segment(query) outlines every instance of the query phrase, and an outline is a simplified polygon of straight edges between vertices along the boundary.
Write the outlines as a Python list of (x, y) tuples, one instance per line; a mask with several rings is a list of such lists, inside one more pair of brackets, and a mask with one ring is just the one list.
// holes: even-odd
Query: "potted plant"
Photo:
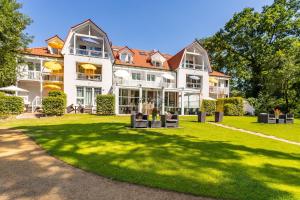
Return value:
[(160, 128), (161, 126), (161, 121), (159, 120), (157, 120), (158, 110), (156, 107), (154, 109), (153, 107), (152, 114), (152, 121), (150, 122), (151, 124), (151, 128)]
[(202, 104), (201, 109), (199, 113), (198, 114), (198, 122), (204, 123), (206, 121), (206, 117), (207, 113), (206, 114), (205, 106), (203, 104), (202, 102)]
[(215, 122), (222, 122), (224, 114), (224, 102), (222, 99), (217, 101), (215, 116)]

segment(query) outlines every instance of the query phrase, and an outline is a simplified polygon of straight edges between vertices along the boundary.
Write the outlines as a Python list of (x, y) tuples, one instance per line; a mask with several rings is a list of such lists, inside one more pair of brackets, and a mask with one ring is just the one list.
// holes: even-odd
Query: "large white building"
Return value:
[(199, 109), (201, 99), (229, 97), (229, 77), (222, 73), (212, 71), (207, 53), (196, 40), (174, 55), (165, 54), (155, 50), (147, 51), (126, 47), (113, 46), (106, 33), (91, 20), (87, 20), (71, 28), (65, 41), (56, 36), (46, 39), (47, 46), (27, 49), (24, 53), (25, 64), (19, 65), (18, 86), (28, 90), (29, 94), (18, 94), (23, 96), (28, 107), (33, 111), (41, 105), (42, 98), (47, 95), (50, 90), (63, 90), (67, 95), (67, 105), (95, 106), (95, 102), (97, 94), (115, 94), (116, 114), (129, 114), (133, 111), (149, 113), (155, 106), (161, 113), (168, 112), (176, 112), (182, 115), (189, 114), (195, 114)]

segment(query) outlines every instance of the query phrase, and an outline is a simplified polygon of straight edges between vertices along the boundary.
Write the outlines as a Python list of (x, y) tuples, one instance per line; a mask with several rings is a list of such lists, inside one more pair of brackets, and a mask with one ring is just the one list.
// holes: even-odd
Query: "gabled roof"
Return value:
[(134, 50), (133, 52), (128, 46), (126, 46), (118, 50), (119, 54), (120, 53), (126, 50), (127, 50), (131, 52), (133, 53), (131, 54), (134, 54)]
[(181, 62), (184, 55), (185, 49), (185, 48), (183, 49), (169, 59), (168, 61), (170, 68), (174, 70), (178, 68), (179, 68)]
[(64, 42), (63, 38), (62, 40), (57, 34), (45, 40), (47, 43), (50, 39), (51, 40), (55, 38), (59, 39), (60, 41)]
[(42, 56), (49, 57), (58, 58), (62, 58), (64, 57), (60, 54), (51, 54), (48, 49), (47, 47), (38, 47), (34, 48), (28, 48), (23, 51), (23, 53), (27, 55)]
[(209, 73), (209, 76), (221, 77), (225, 78), (229, 78), (232, 76), (229, 76), (221, 72), (215, 71), (213, 71)]
[[(164, 62), (162, 67), (156, 67), (152, 65), (151, 60), (151, 55), (153, 55), (153, 51), (142, 50), (138, 49), (131, 49), (131, 50), (133, 53), (133, 59), (132, 63), (125, 63), (120, 60), (118, 54), (119, 51), (125, 47), (114, 46), (112, 47), (115, 58), (115, 64), (120, 65), (136, 67), (145, 68), (157, 69), (168, 70), (172, 70), (169, 65), (168, 62)], [(170, 56), (172, 55), (160, 53), (163, 57), (167, 59), (167, 60), (172, 57)]]

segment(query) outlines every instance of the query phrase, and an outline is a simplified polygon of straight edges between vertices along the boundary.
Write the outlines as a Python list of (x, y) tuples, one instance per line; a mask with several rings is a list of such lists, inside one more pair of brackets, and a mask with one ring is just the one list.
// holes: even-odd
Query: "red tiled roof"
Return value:
[(144, 50), (134, 49), (129, 48), (133, 53), (133, 62), (131, 63), (127, 63), (121, 62), (120, 58), (119, 57), (119, 50), (124, 49), (124, 47), (114, 46), (112, 47), (115, 59), (115, 64), (121, 65), (125, 65), (129, 66), (145, 68), (159, 69), (168, 70), (172, 70), (172, 69), (167, 61), (167, 60), (171, 58), (172, 56), (168, 54), (160, 53), (166, 60), (166, 62), (164, 62), (162, 67), (156, 67), (152, 65), (151, 60), (151, 56), (153, 53), (153, 51), (148, 51)]
[(30, 55), (42, 56), (49, 57), (61, 58), (64, 57), (60, 54), (52, 54), (49, 52), (47, 47), (37, 47), (35, 48), (30, 48), (24, 49), (26, 50), (22, 52), (25, 54)]
[(185, 49), (183, 49), (180, 51), (175, 55), (171, 57), (168, 61), (169, 64), (173, 70), (179, 68), (179, 66), (181, 62), (182, 58), (184, 54)]
[(213, 71), (209, 73), (209, 76), (223, 77), (229, 78), (231, 77), (221, 72), (215, 71)]

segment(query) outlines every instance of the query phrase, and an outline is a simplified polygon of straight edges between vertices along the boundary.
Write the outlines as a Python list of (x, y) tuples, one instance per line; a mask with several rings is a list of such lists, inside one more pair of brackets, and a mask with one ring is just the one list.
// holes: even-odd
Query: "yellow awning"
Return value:
[(98, 68), (94, 65), (92, 64), (82, 64), (80, 65), (83, 69), (88, 70), (95, 70)]
[(60, 63), (53, 61), (49, 61), (44, 63), (44, 67), (45, 67), (50, 70), (52, 71), (55, 70), (61, 70), (62, 69), (62, 65)]
[(50, 41), (48, 44), (50, 47), (58, 49), (62, 49), (64, 44), (62, 41), (58, 40), (52, 40), (54, 41)]
[(209, 80), (210, 83), (218, 83), (218, 80), (216, 78), (212, 77), (210, 77)]
[(47, 84), (43, 86), (44, 88), (53, 89), (61, 90), (61, 87), (57, 85), (53, 84)]

